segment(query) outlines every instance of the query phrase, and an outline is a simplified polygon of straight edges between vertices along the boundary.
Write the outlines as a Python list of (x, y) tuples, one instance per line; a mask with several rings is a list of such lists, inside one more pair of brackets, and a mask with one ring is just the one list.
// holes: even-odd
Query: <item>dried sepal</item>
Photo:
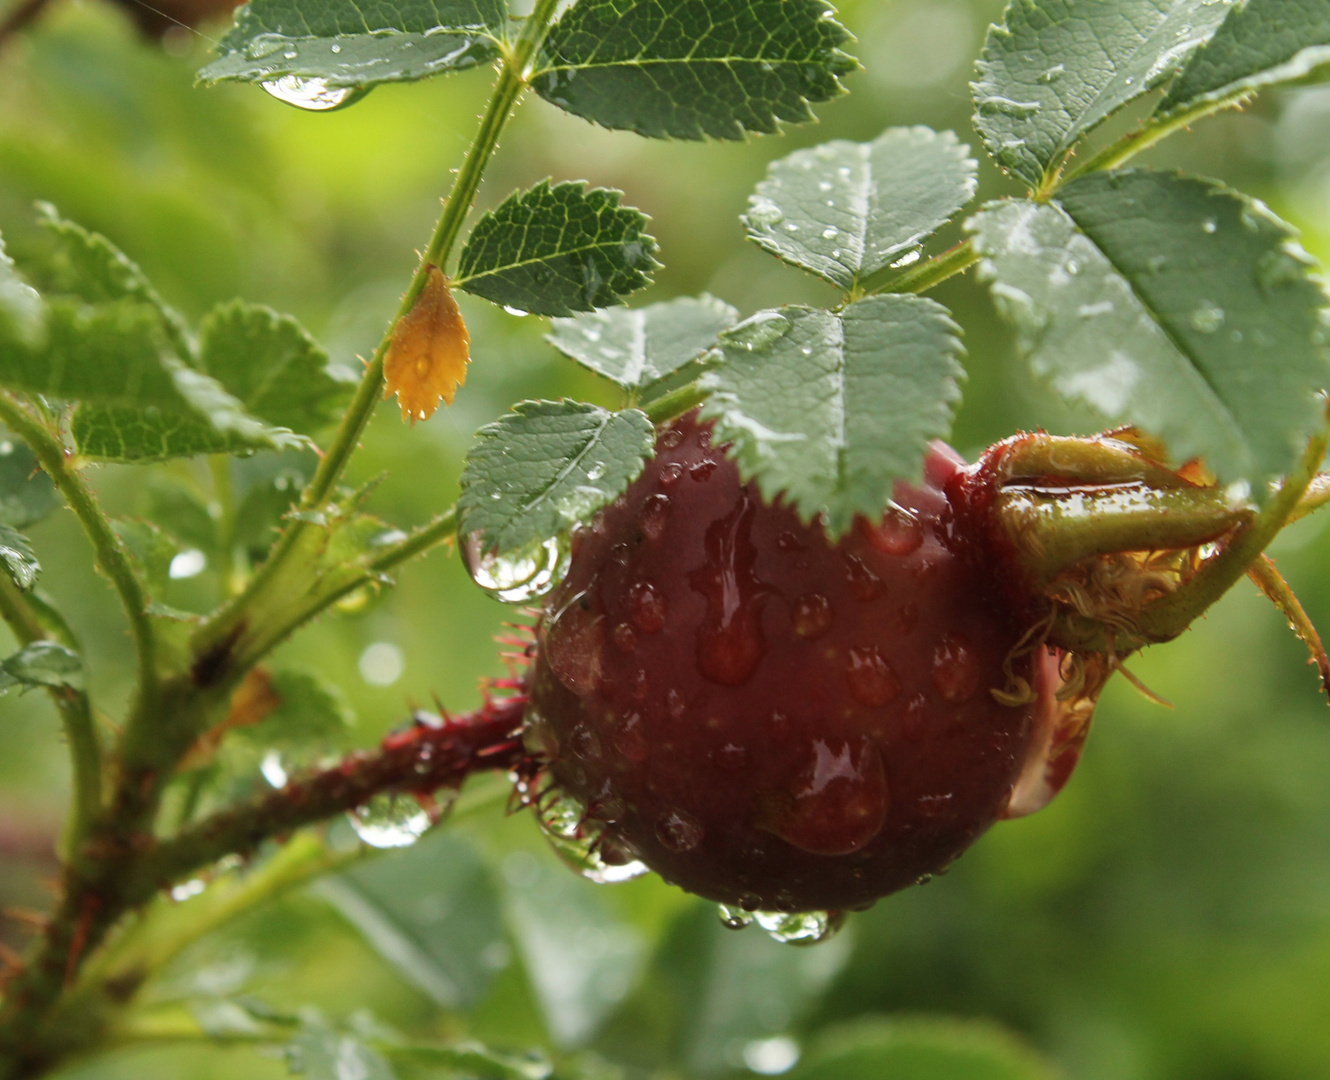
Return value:
[(429, 266), (424, 288), (411, 308), (395, 325), (384, 362), (385, 398), (397, 394), (404, 421), (426, 420), (437, 410), (440, 400), (451, 406), (458, 388), (464, 383), (469, 360), (469, 334), (444, 274), (437, 266)]

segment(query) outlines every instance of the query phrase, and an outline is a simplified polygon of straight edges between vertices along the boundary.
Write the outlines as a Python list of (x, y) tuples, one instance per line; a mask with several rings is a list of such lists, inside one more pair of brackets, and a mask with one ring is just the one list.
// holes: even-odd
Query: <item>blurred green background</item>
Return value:
[[(1330, 1074), (1330, 712), (1279, 614), (1244, 584), (1180, 640), (1138, 658), (1133, 670), (1177, 708), (1153, 706), (1119, 679), (1106, 692), (1082, 766), (1062, 797), (1035, 817), (997, 827), (945, 876), (859, 914), (833, 943), (802, 951), (721, 929), (712, 909), (650, 878), (610, 889), (585, 883), (559, 867), (526, 814), (507, 819), (494, 785), (467, 794), (458, 820), (404, 854), (389, 855), (254, 914), (201, 943), (149, 991), (148, 1002), (187, 1001), (204, 1012), (240, 992), (292, 1009), (310, 1004), (340, 1022), (361, 1012), (408, 1032), (568, 1053), (589, 1076), (672, 1077), (783, 1071), (843, 1024), (906, 1014), (946, 1015), (1003, 1025), (1076, 1080), (1309, 1080)], [(147, 43), (120, 12), (94, 0), (62, 0), (0, 55), (0, 231), (16, 257), (41, 250), (32, 204), (41, 199), (112, 239), (141, 264), (168, 300), (193, 317), (236, 295), (294, 314), (350, 369), (376, 345), (468, 142), (491, 79), (486, 69), (415, 85), (382, 87), (348, 111), (312, 116), (246, 86), (193, 87), (215, 28)], [(745, 244), (737, 218), (770, 159), (827, 138), (870, 139), (892, 124), (953, 128), (972, 144), (967, 80), (997, 0), (848, 0), (840, 6), (865, 70), (850, 78), (851, 95), (818, 109), (822, 122), (744, 144), (665, 144), (602, 131), (533, 99), (519, 111), (481, 193), (484, 206), (547, 175), (614, 186), (652, 216), (665, 267), (642, 302), (708, 290), (747, 313), (778, 302), (829, 302), (832, 292)], [(511, 613), (481, 595), (446, 551), (403, 568), (396, 590), (324, 619), (281, 650), (280, 664), (317, 669), (340, 686), (358, 719), (341, 744), (368, 745), (433, 694), (455, 711), (478, 703), (477, 678), (503, 673), (491, 637)], [(605, 391), (542, 343), (543, 325), (462, 297), (475, 359), (456, 406), (411, 429), (382, 406), (352, 467), (355, 482), (383, 475), (370, 509), (405, 528), (450, 505), (470, 434), (521, 397), (583, 396), (610, 403)], [(1308, 249), (1330, 258), (1330, 88), (1276, 93), (1153, 150), (1149, 163), (1213, 175), (1262, 198), (1302, 229)], [(44, 697), (0, 697), (0, 903), (42, 907), (68, 781), (57, 722)], [(1059, 408), (1022, 370), (983, 290), (967, 279), (939, 290), (967, 331), (971, 379), (953, 442), (967, 454), (1024, 426), (1088, 433), (1095, 421)], [(130, 649), (116, 605), (70, 515), (61, 512), (32, 530), (48, 587), (84, 637), (96, 697), (113, 716), (128, 690)], [(277, 1078), (284, 1064), (247, 1048), (127, 1050), (73, 1067), (79, 1077)], [(1289, 529), (1272, 551), (1316, 622), (1330, 629), (1330, 538), (1316, 518)], [(94, 481), (118, 514), (146, 512), (144, 473), (108, 467)], [(174, 584), (170, 603), (199, 606), (217, 584), (212, 567)], [(207, 490), (207, 466), (189, 462), (157, 470)], [(983, 197), (1015, 191), (986, 163)], [(407, 960), (380, 959), (394, 932), (406, 941)]]

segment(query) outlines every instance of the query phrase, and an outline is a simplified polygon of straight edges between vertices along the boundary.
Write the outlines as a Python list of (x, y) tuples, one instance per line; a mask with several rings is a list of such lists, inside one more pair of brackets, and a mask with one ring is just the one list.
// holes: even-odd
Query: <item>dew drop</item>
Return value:
[(892, 556), (905, 556), (914, 552), (922, 545), (924, 538), (924, 528), (915, 515), (893, 502), (886, 508), (880, 523), (875, 524), (863, 516), (859, 520), (861, 530), (869, 541), (877, 550)]
[(289, 777), (280, 753), (276, 750), (269, 750), (265, 755), (260, 765), (260, 771), (266, 782), (274, 789), (281, 789), (287, 785)]
[(731, 512), (708, 527), (704, 540), (706, 563), (688, 574), (692, 589), (703, 595), (707, 602), (707, 615), (698, 631), (696, 654), (699, 669), (705, 677), (724, 685), (737, 686), (751, 678), (767, 649), (761, 629), (761, 607), (767, 588), (755, 575), (757, 552), (750, 536), (754, 507), (746, 488)]
[(814, 945), (828, 940), (836, 934), (845, 922), (842, 912), (796, 912), (790, 913), (757, 911), (753, 913), (753, 920), (777, 942), (795, 945)]
[(1059, 80), (1065, 72), (1065, 65), (1060, 63), (1054, 65), (1043, 72), (1037, 77), (1037, 81), (1042, 84), (1049, 85)]
[(824, 239), (836, 239), (840, 234), (838, 229), (834, 227), (825, 228), (821, 234)]
[(754, 920), (753, 914), (739, 906), (733, 906), (721, 903), (718, 908), (720, 921), (726, 929), (735, 930), (741, 930), (747, 928)]
[(656, 835), (660, 842), (671, 851), (678, 853), (684, 853), (698, 847), (704, 836), (704, 828), (694, 818), (680, 810), (671, 810), (658, 820), (656, 826)]
[(342, 50), (342, 46), (334, 42), (330, 47), (330, 51), (334, 54), (339, 54)]
[(1189, 321), (1193, 329), (1198, 332), (1208, 334), (1213, 333), (1220, 329), (1225, 322), (1226, 316), (1224, 309), (1211, 303), (1205, 302), (1191, 313)]
[(660, 476), (660, 486), (667, 488), (673, 487), (681, 478), (683, 474), (683, 466), (678, 463), (669, 463), (662, 468)]
[(978, 659), (969, 643), (960, 635), (946, 634), (936, 647), (933, 658), (932, 679), (934, 685), (944, 700), (952, 704), (960, 704), (972, 698), (979, 688), (980, 672)]
[(331, 87), (323, 78), (286, 75), (273, 80), (261, 82), (262, 88), (273, 97), (285, 103), (307, 111), (330, 111), (348, 106), (367, 95), (369, 87)]
[(562, 538), (551, 538), (508, 553), (486, 552), (481, 533), (475, 532), (468, 536), (462, 547), (465, 565), (474, 582), (481, 588), (503, 602), (512, 603), (525, 603), (552, 590), (566, 573), (570, 560), (568, 543)]
[(1202, 231), (1207, 234), (1214, 234), (1217, 230), (1218, 226), (1216, 221), (1213, 219), (1206, 219), (1202, 224)]
[(727, 772), (734, 773), (740, 773), (746, 769), (748, 762), (748, 753), (744, 747), (731, 743), (721, 747), (715, 753), (714, 758), (718, 767)]
[(656, 587), (649, 582), (637, 582), (629, 589), (628, 598), (632, 623), (643, 633), (656, 633), (663, 629), (666, 619), (666, 603), (664, 597)]
[(645, 762), (649, 754), (650, 746), (641, 717), (636, 713), (629, 713), (616, 727), (613, 738), (615, 747), (624, 758), (636, 764)]
[(588, 819), (586, 808), (579, 801), (556, 786), (537, 806), (537, 820), (549, 843), (559, 857), (583, 877), (600, 884), (609, 884), (630, 880), (646, 872), (646, 867), (629, 851), (608, 836), (602, 823)]
[(759, 795), (753, 823), (803, 851), (821, 855), (845, 855), (862, 849), (877, 836), (886, 821), (889, 799), (885, 767), (876, 744), (864, 736), (856, 740), (814, 739), (808, 762), (787, 788)]
[(623, 653), (631, 653), (637, 648), (637, 634), (633, 627), (626, 623), (620, 623), (615, 626), (612, 636), (615, 646)]
[(696, 482), (704, 482), (708, 480), (714, 472), (716, 468), (716, 462), (709, 460), (704, 460), (692, 466), (689, 470), (689, 474), (692, 480)]
[(601, 614), (592, 610), (584, 594), (579, 594), (555, 616), (546, 634), (545, 657), (552, 671), (569, 691), (580, 696), (590, 695), (600, 689), (604, 663), (605, 620)]
[(801, 595), (795, 602), (791, 612), (791, 622), (796, 635), (805, 638), (817, 638), (826, 632), (832, 624), (833, 611), (827, 596), (817, 593)]
[(850, 591), (855, 598), (863, 602), (870, 602), (882, 595), (884, 588), (882, 581), (859, 557), (852, 554), (845, 554), (844, 559), (847, 571), (847, 580)]
[(676, 427), (671, 427), (662, 432), (658, 440), (661, 447), (665, 449), (673, 449), (678, 447), (681, 443), (683, 439), (683, 433)]
[(851, 694), (860, 704), (870, 707), (877, 707), (887, 704), (900, 693), (901, 685), (894, 671), (875, 646), (850, 648), (846, 676)]
[(647, 539), (653, 541), (658, 540), (663, 533), (668, 519), (671, 505), (669, 496), (662, 493), (650, 495), (643, 503), (639, 517), (639, 526)]
[(431, 815), (411, 796), (394, 793), (383, 793), (373, 797), (370, 801), (350, 811), (347, 816), (352, 827), (362, 842), (376, 848), (398, 848), (413, 845), (432, 825)]
[(573, 756), (590, 761), (598, 760), (601, 755), (600, 739), (588, 724), (580, 723), (573, 728), (568, 740), (569, 749)]
[(901, 269), (912, 265), (920, 260), (922, 253), (918, 248), (908, 252), (895, 261), (889, 264), (891, 269)]

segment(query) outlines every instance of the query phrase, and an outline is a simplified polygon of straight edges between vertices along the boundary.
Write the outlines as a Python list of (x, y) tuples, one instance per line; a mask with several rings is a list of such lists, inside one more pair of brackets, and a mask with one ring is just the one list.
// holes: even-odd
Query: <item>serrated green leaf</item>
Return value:
[(772, 164), (750, 200), (750, 209), (743, 219), (750, 239), (782, 260), (809, 271), (846, 290), (918, 246), (972, 199), (977, 185), (977, 164), (951, 132), (937, 133), (924, 127), (890, 129), (870, 144), (836, 141), (797, 152)]
[(677, 372), (715, 346), (720, 333), (737, 322), (738, 311), (713, 297), (705, 295), (698, 298), (680, 298), (637, 309), (614, 309), (586, 314), (573, 319), (554, 319), (547, 340), (564, 355), (634, 393)]
[(164, 589), (169, 579), (171, 563), (180, 550), (177, 543), (166, 533), (152, 522), (127, 519), (118, 519), (112, 522), (112, 528), (129, 553), (132, 562), (150, 593), (158, 593)]
[(26, 537), (8, 524), (0, 523), (0, 565), (16, 587), (25, 592), (29, 591), (34, 587), (40, 571), (40, 566)]
[(611, 129), (629, 129), (647, 137), (690, 139), (742, 139), (747, 132), (774, 133), (780, 121), (799, 123), (814, 119), (808, 104), (826, 101), (844, 93), (840, 78), (857, 69), (857, 62), (841, 49), (851, 38), (824, 0), (581, 0), (562, 16), (545, 41), (533, 84), (540, 95), (561, 108)]
[(507, 15), (502, 0), (404, 0), (395, 4), (380, 0), (324, 0), (316, 5), (295, 0), (253, 0), (237, 12), (235, 25), (217, 45), (218, 58), (201, 70), (200, 79), (210, 82), (225, 80), (276, 82), (294, 92), (303, 85), (307, 94), (323, 89), (322, 104), (316, 94), (314, 108), (330, 108), (348, 102), (338, 88), (367, 87), (387, 82), (416, 80), (485, 63), (495, 56), (506, 35)]
[(823, 1031), (800, 1062), (788, 1075), (791, 1080), (860, 1080), (867, 1077), (890, 1077), (894, 1080), (1055, 1080), (1060, 1075), (1031, 1049), (1009, 1032), (988, 1022), (944, 1018), (869, 1019)]
[(1192, 57), (1180, 76), (1169, 89), (1157, 112), (1164, 115), (1206, 102), (1230, 99), (1267, 86), (1301, 80), (1324, 70), (1330, 63), (1330, 7), (1322, 0), (1249, 0), (1234, 6), (1209, 42)]
[(649, 284), (649, 274), (659, 267), (656, 241), (644, 231), (649, 218), (636, 209), (619, 206), (620, 192), (586, 187), (577, 181), (552, 184), (547, 179), (525, 192), (515, 192), (477, 223), (460, 257), (456, 285), (499, 305), (543, 315), (566, 316), (622, 303), (622, 297)]
[(234, 737), (266, 748), (280, 744), (304, 743), (331, 738), (355, 724), (354, 712), (341, 689), (312, 670), (294, 669), (271, 672), (269, 686), (279, 703), (274, 710), (257, 723), (236, 728)]
[(780, 495), (807, 521), (820, 514), (831, 536), (843, 535), (857, 514), (879, 514), (891, 497), (895, 481), (918, 479), (928, 440), (948, 434), (963, 375), (959, 330), (946, 309), (932, 300), (906, 295), (882, 295), (852, 303), (839, 313), (800, 307), (761, 312), (721, 337), (726, 362), (703, 379), (713, 392), (701, 410), (704, 418), (716, 420), (716, 441), (732, 443), (732, 454), (745, 478), (755, 478), (768, 502)]
[(357, 1035), (337, 1030), (311, 1010), (303, 1013), (301, 1028), (287, 1048), (287, 1064), (291, 1072), (311, 1080), (396, 1080), (396, 1074), (384, 1056)]
[(990, 153), (1003, 167), (1036, 188), (1056, 168), (1079, 139), (1126, 104), (1172, 77), (1217, 29), (1232, 0), (1092, 0), (1012, 0), (1006, 11), (1003, 25), (992, 27), (977, 67), (974, 87), (975, 123)]
[(1037, 372), (1065, 397), (1091, 406), (1111, 421), (1134, 424), (1164, 439), (1175, 461), (1200, 456), (1225, 482), (1247, 480), (1256, 499), (1264, 499), (1267, 480), (1286, 472), (1302, 453), (1307, 437), (1325, 422), (1317, 393), (1330, 384), (1330, 355), (1326, 347), (1326, 296), (1292, 230), (1260, 204), (1211, 181), (1144, 171), (1090, 175), (1065, 187), (1051, 206), (1017, 201), (991, 204), (970, 223), (996, 302), (1017, 328), (1020, 346)]
[(39, 222), (56, 242), (55, 249), (44, 269), (43, 286), (48, 293), (75, 296), (89, 304), (99, 304), (123, 300), (136, 301), (156, 311), (167, 338), (182, 358), (189, 358), (192, 350), (184, 318), (163, 300), (141, 269), (108, 239), (60, 216), (51, 204), (41, 204)]
[(39, 347), (44, 336), (44, 306), (40, 294), (20, 278), (11, 259), (5, 254), (4, 238), (0, 238), (0, 349), (17, 346), (26, 350)]
[(507, 959), (498, 891), (483, 860), (469, 843), (456, 836), (436, 832), (403, 851), (327, 880), (318, 890), (364, 937), (383, 958), (443, 1009), (468, 1008), (480, 1000)]
[(620, 495), (639, 474), (653, 450), (655, 432), (650, 420), (635, 408), (616, 413), (582, 402), (520, 402), (511, 413), (480, 429), (467, 459), (459, 502), (463, 535), (481, 534), (483, 551), (503, 554), (564, 534)]
[(0, 432), (0, 524), (22, 529), (44, 518), (60, 504), (60, 498), (50, 477), (40, 469), (31, 450), (20, 440)]
[(0, 690), (13, 685), (31, 687), (68, 688), (80, 691), (84, 688), (84, 674), (82, 661), (79, 655), (59, 643), (44, 640), (32, 643), (0, 662)]
[(244, 406), (247, 413), (269, 424), (310, 435), (337, 422), (355, 390), (356, 376), (329, 367), (327, 355), (294, 319), (267, 308), (237, 300), (217, 306), (205, 319), (200, 333), (199, 368), (215, 379)]

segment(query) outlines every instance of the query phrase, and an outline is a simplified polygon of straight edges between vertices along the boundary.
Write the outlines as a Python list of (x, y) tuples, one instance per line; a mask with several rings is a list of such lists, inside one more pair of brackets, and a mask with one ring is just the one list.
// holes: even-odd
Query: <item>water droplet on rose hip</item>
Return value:
[(866, 518), (859, 518), (861, 530), (874, 548), (886, 554), (899, 557), (911, 554), (922, 545), (924, 538), (924, 527), (911, 512), (891, 502), (886, 509), (880, 522), (875, 523)]
[(393, 848), (410, 846), (428, 831), (432, 823), (431, 816), (411, 795), (384, 793), (375, 796), (368, 802), (350, 811), (347, 816), (350, 824), (362, 842), (376, 848)]
[(639, 524), (646, 538), (653, 541), (658, 540), (664, 531), (671, 505), (669, 496), (661, 493), (657, 493), (648, 497), (644, 502), (640, 511)]
[(884, 587), (881, 580), (859, 557), (852, 554), (845, 554), (844, 561), (846, 566), (848, 587), (855, 598), (863, 602), (870, 602), (876, 599), (882, 594)]
[(689, 815), (680, 810), (671, 810), (661, 817), (656, 823), (656, 834), (661, 843), (670, 850), (677, 853), (684, 853), (697, 847), (701, 842), (705, 834), (702, 825)]
[(666, 619), (666, 602), (663, 595), (651, 582), (637, 582), (629, 589), (628, 600), (630, 607), (630, 618), (639, 631), (650, 634), (657, 633), (664, 627)]
[(626, 623), (619, 623), (615, 627), (612, 635), (614, 643), (620, 652), (627, 654), (633, 652), (637, 646), (637, 634), (633, 627)]
[(895, 673), (875, 646), (851, 647), (845, 675), (852, 695), (862, 706), (877, 707), (887, 704), (899, 694), (901, 685)]
[(600, 687), (603, 671), (605, 626), (604, 617), (591, 609), (585, 593), (574, 598), (553, 619), (546, 634), (545, 655), (550, 668), (567, 689), (580, 696), (592, 694)]
[(832, 624), (833, 614), (830, 602), (824, 595), (816, 593), (802, 595), (795, 601), (791, 613), (791, 623), (796, 635), (805, 638), (816, 638), (825, 633)]
[(707, 562), (687, 575), (691, 587), (707, 599), (707, 615), (697, 634), (696, 656), (699, 669), (707, 678), (724, 685), (737, 686), (751, 678), (766, 651), (760, 620), (762, 603), (768, 588), (755, 575), (757, 552), (751, 538), (751, 524), (754, 511), (752, 500), (745, 488), (731, 512), (708, 527), (704, 540)]
[(649, 755), (650, 745), (645, 732), (645, 726), (639, 714), (632, 712), (622, 719), (616, 728), (614, 736), (614, 745), (625, 759), (636, 764), (644, 763)]
[(747, 928), (754, 920), (752, 913), (745, 911), (742, 907), (720, 904), (718, 908), (719, 917), (722, 924), (726, 929), (735, 930), (741, 930)]
[(885, 767), (876, 744), (864, 736), (852, 742), (835, 739), (813, 741), (809, 761), (788, 788), (759, 796), (754, 824), (804, 851), (820, 855), (844, 855), (862, 849), (877, 836), (886, 821), (889, 799)]
[(661, 471), (659, 482), (662, 487), (669, 488), (674, 486), (681, 478), (683, 474), (683, 466), (675, 461), (664, 466)]
[(934, 650), (932, 677), (933, 684), (946, 702), (959, 705), (972, 698), (979, 689), (980, 676), (979, 661), (970, 644), (960, 635), (946, 634)]
[(814, 945), (828, 940), (837, 933), (845, 921), (842, 912), (795, 912), (791, 913), (756, 911), (753, 915), (754, 921), (776, 941), (784, 944), (801, 945)]

